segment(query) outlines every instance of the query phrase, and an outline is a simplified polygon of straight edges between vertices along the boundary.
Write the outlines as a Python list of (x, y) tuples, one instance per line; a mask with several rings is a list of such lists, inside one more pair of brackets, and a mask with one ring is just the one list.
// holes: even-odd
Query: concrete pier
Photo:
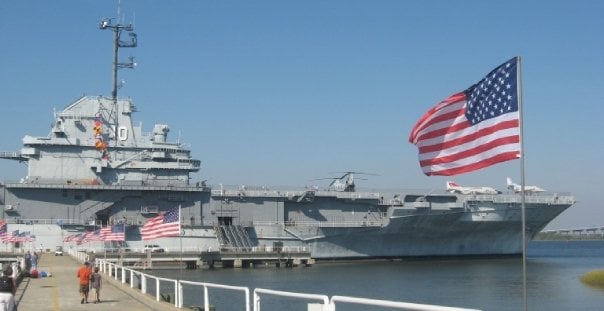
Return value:
[(103, 274), (101, 293), (99, 305), (92, 303), (94, 295), (92, 289), (89, 295), (89, 304), (80, 304), (79, 285), (76, 275), (78, 270), (81, 265), (69, 256), (56, 256), (47, 253), (42, 255), (37, 270), (50, 272), (52, 276), (43, 278), (24, 278), (16, 292), (15, 299), (18, 303), (19, 310), (120, 310), (179, 310), (172, 304), (156, 301), (153, 297), (140, 294)]

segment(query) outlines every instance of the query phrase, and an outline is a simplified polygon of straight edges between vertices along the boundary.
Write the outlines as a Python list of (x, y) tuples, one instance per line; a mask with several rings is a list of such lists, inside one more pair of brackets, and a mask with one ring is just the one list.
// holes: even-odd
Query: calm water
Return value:
[[(523, 310), (522, 263), (520, 258), (500, 259), (428, 260), (321, 263), (309, 268), (279, 269), (275, 268), (192, 270), (175, 271), (161, 270), (154, 271), (154, 275), (177, 278), (182, 274), (182, 279), (254, 288), (260, 288), (318, 294), (352, 296), (488, 310)], [(580, 282), (580, 275), (595, 269), (604, 269), (604, 241), (585, 241), (557, 242), (532, 242), (528, 249), (527, 281), (529, 310), (604, 310), (604, 290), (587, 287)], [(234, 294), (215, 289), (210, 289), (210, 302), (220, 311), (243, 310), (243, 294)], [(262, 310), (306, 310), (306, 302), (262, 295)], [(203, 293), (201, 289), (185, 287), (185, 306), (202, 305)], [(338, 310), (393, 310), (385, 308), (338, 304)]]

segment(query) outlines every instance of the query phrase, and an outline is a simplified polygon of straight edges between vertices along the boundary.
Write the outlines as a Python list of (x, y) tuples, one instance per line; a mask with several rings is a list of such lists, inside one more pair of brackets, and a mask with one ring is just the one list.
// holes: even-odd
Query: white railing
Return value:
[(266, 294), (276, 296), (309, 300), (322, 301), (324, 306), (329, 304), (329, 300), (328, 296), (324, 295), (314, 294), (309, 294), (290, 292), (272, 290), (266, 289), (258, 288), (253, 291), (254, 299), (254, 311), (260, 311), (260, 298), (259, 294)]
[[(147, 295), (147, 285), (148, 279), (155, 280), (155, 301), (161, 301), (160, 286), (162, 282), (172, 283), (174, 290), (174, 306), (181, 309), (184, 303), (184, 285), (202, 287), (204, 310), (209, 310), (210, 302), (209, 288), (221, 289), (239, 292), (243, 292), (245, 300), (245, 305), (242, 309), (250, 311), (250, 288), (219, 284), (162, 278), (121, 266), (106, 260), (97, 258), (95, 264), (99, 267), (99, 271), (123, 284), (129, 283), (131, 289), (140, 287), (140, 294)], [(306, 300), (319, 303), (308, 305), (308, 310), (335, 311), (337, 303), (363, 305), (389, 308), (401, 310), (422, 311), (472, 311), (476, 309), (457, 308), (434, 305), (422, 304), (343, 296), (332, 296), (331, 299), (326, 295), (279, 291), (269, 289), (255, 288), (253, 292), (253, 311), (261, 311), (261, 295), (267, 295)], [(85, 253), (71, 249), (66, 252), (80, 262), (89, 261), (89, 256)], [(140, 283), (136, 284), (138, 279)], [(129, 278), (125, 277), (129, 274)]]
[(412, 303), (391, 301), (385, 300), (380, 300), (363, 298), (343, 296), (332, 296), (329, 304), (333, 306), (333, 310), (335, 311), (335, 306), (336, 302), (374, 306), (384, 307), (397, 309), (402, 310), (427, 311), (459, 311), (464, 310), (466, 311), (477, 310), (475, 309), (457, 308), (434, 305), (418, 304)]
[(210, 310), (210, 301), (208, 288), (215, 288), (229, 290), (237, 291), (241, 291), (244, 293), (245, 301), (245, 310), (249, 311), (249, 289), (246, 287), (242, 287), (225, 285), (210, 283), (198, 282), (194, 282), (190, 281), (180, 280), (178, 286), (178, 303), (177, 307), (182, 309), (184, 299), (179, 299), (184, 297), (183, 290), (183, 284), (198, 286), (203, 287), (203, 298), (204, 310)]
[(98, 269), (111, 276), (113, 276), (115, 280), (119, 281), (123, 284), (127, 283), (126, 273), (129, 272), (130, 276), (130, 287), (134, 289), (135, 283), (135, 277), (139, 277), (141, 293), (146, 295), (148, 292), (147, 287), (149, 279), (155, 280), (155, 298), (157, 302), (161, 301), (161, 295), (160, 290), (162, 281), (174, 284), (173, 285), (174, 301), (174, 305), (178, 308), (178, 280), (158, 277), (118, 265), (114, 263), (107, 262), (103, 260), (98, 260), (97, 265), (103, 266), (103, 269)]

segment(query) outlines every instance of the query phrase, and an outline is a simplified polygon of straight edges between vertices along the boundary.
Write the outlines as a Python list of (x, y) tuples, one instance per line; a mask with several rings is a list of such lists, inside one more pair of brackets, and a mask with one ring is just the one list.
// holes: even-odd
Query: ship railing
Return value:
[[(282, 246), (278, 247), (270, 246), (220, 246), (218, 250), (228, 253), (247, 253), (254, 254), (273, 253), (278, 252), (294, 254), (301, 254), (310, 253), (310, 247), (304, 246)], [(131, 247), (127, 246), (123, 247), (104, 247), (100, 245), (88, 245), (87, 247), (81, 246), (76, 247), (77, 250), (96, 254), (125, 253), (135, 254), (140, 253), (147, 253), (146, 249), (142, 247)], [(162, 245), (163, 253), (153, 253), (156, 254), (172, 254), (176, 253), (195, 254), (199, 254), (203, 252), (211, 252), (213, 248), (205, 248), (196, 246), (170, 247), (163, 247)], [(111, 262), (116, 259), (110, 259)], [(92, 244), (96, 242), (88, 242)]]
[(255, 254), (274, 253), (281, 252), (279, 253), (299, 254), (303, 254), (310, 253), (311, 251), (310, 247), (304, 246), (254, 246), (252, 247), (220, 247), (220, 252), (231, 253), (246, 253)]
[(352, 227), (380, 227), (384, 226), (384, 222), (377, 220), (350, 221), (297, 221), (293, 220), (284, 222), (278, 221), (253, 221), (253, 226), (271, 226), (275, 225), (282, 226), (289, 226), (312, 227), (327, 227), (334, 228), (343, 227), (347, 228)]
[(22, 224), (31, 225), (35, 224), (54, 225), (81, 225), (86, 223), (79, 219), (37, 219), (29, 218), (25, 219), (21, 218), (5, 218), (5, 222), (9, 224)]
[(94, 114), (86, 114), (78, 113), (71, 111), (65, 111), (57, 113), (57, 116), (60, 117), (67, 119), (81, 120), (82, 119), (91, 119), (91, 120), (95, 118)]
[[(279, 190), (249, 190), (244, 188), (242, 189), (213, 189), (211, 192), (212, 196), (221, 197), (274, 197), (291, 199), (295, 197), (299, 197), (305, 195), (309, 190), (277, 191)], [(313, 191), (315, 196), (334, 197), (344, 199), (381, 199), (381, 194), (377, 192), (348, 192), (326, 191)]]
[[(238, 310), (250, 311), (250, 292), (252, 292), (252, 306), (254, 311), (260, 311), (262, 306), (261, 295), (278, 297), (290, 300), (297, 299), (308, 301), (308, 310), (336, 311), (338, 305), (352, 304), (388, 308), (392, 309), (417, 311), (421, 310), (442, 311), (470, 311), (475, 309), (449, 307), (437, 305), (421, 304), (347, 296), (329, 296), (322, 294), (291, 292), (260, 288), (256, 288), (252, 291), (247, 287), (184, 280), (158, 277), (117, 264), (97, 257), (95, 263), (101, 273), (105, 274), (109, 281), (131, 289), (142, 295), (152, 295), (158, 303), (164, 298), (160, 292), (161, 284), (167, 284), (173, 291), (174, 299), (173, 303), (176, 308), (182, 309), (185, 304), (186, 296), (190, 293), (191, 297), (186, 304), (191, 304), (201, 296), (205, 311), (210, 309), (211, 293), (209, 289), (216, 289), (243, 294), (243, 305)], [(85, 253), (70, 249), (66, 252), (80, 262), (89, 261), (89, 256)], [(196, 291), (184, 291), (184, 286), (200, 288), (202, 292)], [(155, 286), (154, 290), (149, 291), (150, 285)], [(271, 298), (271, 302), (276, 300)]]
[[(148, 250), (143, 247), (132, 247), (128, 246), (120, 247), (104, 247), (100, 245), (87, 246), (89, 247), (80, 246), (77, 248), (81, 251), (86, 251), (91, 253), (100, 254), (120, 253), (120, 252), (133, 254), (140, 253), (146, 253)], [(153, 253), (156, 254), (170, 254), (177, 253), (198, 254), (202, 252), (207, 251), (207, 248), (200, 247), (196, 246), (170, 247), (163, 247), (162, 245), (163, 253)], [(90, 243), (94, 243), (97, 241), (89, 242)]]
[(21, 156), (21, 152), (0, 152), (0, 158), (16, 158)]
[(350, 192), (330, 191), (316, 191), (315, 194), (317, 196), (336, 196), (337, 198), (352, 199), (379, 199), (382, 195), (378, 192)]
[(31, 188), (54, 189), (71, 189), (94, 190), (130, 190), (159, 191), (174, 190), (192, 192), (204, 191), (207, 189), (202, 186), (182, 184), (160, 185), (152, 185), (145, 183), (142, 181), (137, 181), (137, 185), (115, 184), (111, 185), (97, 184), (92, 183), (92, 181), (80, 181), (80, 183), (68, 182), (62, 180), (58, 180), (50, 182), (41, 182), (33, 180), (31, 176), (28, 181), (18, 182), (13, 181), (5, 182), (3, 185), (8, 188)]
[[(536, 193), (528, 194), (525, 197), (526, 203), (558, 204), (572, 204), (576, 201), (573, 196), (567, 193)], [(521, 203), (521, 194), (504, 194), (502, 195), (474, 195), (466, 197), (464, 201), (492, 201), (496, 203)]]
[(212, 189), (211, 193), (212, 196), (225, 197), (291, 197), (303, 195), (307, 191), (289, 191), (283, 192), (275, 190), (248, 190), (240, 189), (242, 190), (232, 189)]

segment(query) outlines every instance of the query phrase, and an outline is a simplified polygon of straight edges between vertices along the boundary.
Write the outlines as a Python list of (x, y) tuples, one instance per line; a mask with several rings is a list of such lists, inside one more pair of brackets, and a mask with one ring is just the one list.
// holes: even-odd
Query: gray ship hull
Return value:
[[(224, 251), (266, 249), (278, 245), (285, 249), (310, 251), (311, 258), (322, 259), (446, 256), (499, 256), (520, 254), (522, 250), (520, 194), (481, 195), (437, 194), (426, 195), (416, 194), (350, 193), (300, 190), (296, 191), (248, 190), (214, 190), (204, 187), (159, 187), (125, 186), (5, 184), (2, 188), (1, 202), (12, 210), (4, 209), (4, 217), (10, 228), (32, 231), (27, 224), (44, 224), (62, 228), (60, 237), (37, 237), (46, 245), (62, 245), (100, 251), (113, 246), (101, 242), (78, 245), (65, 243), (61, 240), (68, 235), (93, 229), (103, 224), (123, 223), (127, 224), (125, 247), (135, 250), (140, 249), (148, 242), (141, 240), (140, 229), (148, 218), (156, 215), (158, 211), (180, 204), (183, 236), (164, 238), (153, 241), (170, 251), (179, 251), (181, 246), (187, 251), (203, 252), (211, 250)], [(527, 195), (526, 220), (528, 237), (531, 238), (563, 211), (574, 203), (574, 197), (555, 194)]]
[[(521, 254), (522, 250), (521, 212), (519, 208), (512, 208), (508, 210), (484, 212), (460, 211), (445, 213), (414, 215), (390, 218), (383, 227), (324, 228), (302, 227), (291, 226), (285, 229), (295, 239), (282, 239), (294, 245), (299, 241), (310, 247), (313, 257), (319, 259), (343, 258), (453, 256), (500, 256)], [(530, 239), (570, 205), (540, 206), (527, 208), (527, 229)], [(266, 244), (279, 240), (275, 239)]]

